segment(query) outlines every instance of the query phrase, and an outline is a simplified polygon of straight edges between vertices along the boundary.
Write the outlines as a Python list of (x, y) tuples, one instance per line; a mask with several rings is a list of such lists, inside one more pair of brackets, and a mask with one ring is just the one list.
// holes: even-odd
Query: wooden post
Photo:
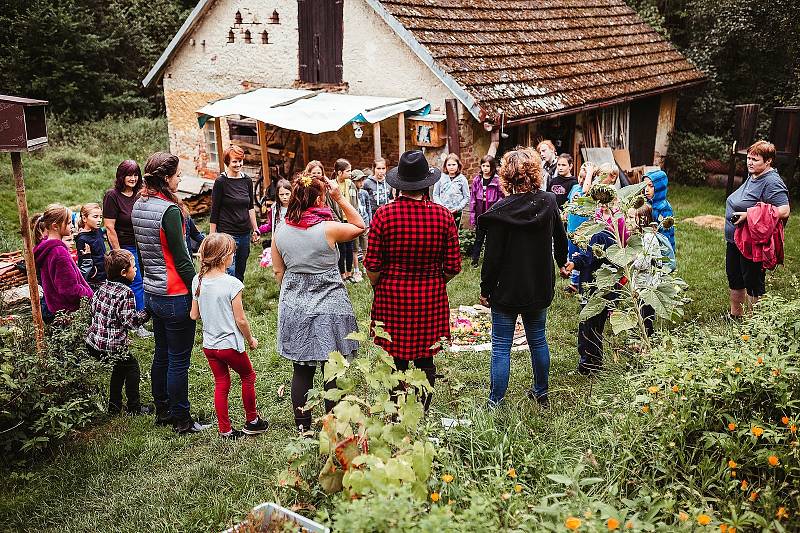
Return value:
[(398, 114), (398, 123), (399, 145), (399, 155), (402, 155), (406, 150), (406, 138), (405, 117), (403, 112)]
[(23, 241), (23, 249), (27, 275), (36, 341), (37, 350), (40, 356), (44, 356), (44, 325), (41, 310), (36, 269), (33, 253), (33, 247), (28, 217), (28, 211), (21, 158), (20, 152), (10, 152), (16, 188), (16, 193), (20, 224)]
[(269, 157), (266, 134), (266, 125), (261, 121), (257, 121), (257, 126), (258, 136), (261, 154), (262, 176), (262, 191), (265, 196), (271, 181), (269, 162)]
[(225, 168), (223, 157), (224, 149), (222, 142), (221, 117), (217, 117), (215, 120), (215, 133), (217, 149), (218, 161), (219, 168), (220, 172), (224, 172)]
[(308, 134), (302, 131), (301, 136), (302, 149), (303, 159), (303, 163), (307, 166), (310, 160), (309, 153), (308, 138)]
[(460, 157), (460, 143), (458, 117), (457, 102), (455, 99), (446, 99), (445, 104), (447, 127), (448, 147), (449, 153), (452, 153)]
[(380, 137), (381, 129), (380, 122), (375, 122), (373, 125), (374, 157), (376, 160), (381, 158), (381, 141)]

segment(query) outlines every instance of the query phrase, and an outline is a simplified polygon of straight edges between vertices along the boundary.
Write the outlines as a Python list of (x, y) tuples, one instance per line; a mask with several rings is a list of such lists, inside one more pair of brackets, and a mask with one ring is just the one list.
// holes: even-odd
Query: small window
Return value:
[(204, 129), (205, 142), (209, 166), (218, 165), (218, 156), (216, 136), (216, 119), (209, 119), (206, 123)]

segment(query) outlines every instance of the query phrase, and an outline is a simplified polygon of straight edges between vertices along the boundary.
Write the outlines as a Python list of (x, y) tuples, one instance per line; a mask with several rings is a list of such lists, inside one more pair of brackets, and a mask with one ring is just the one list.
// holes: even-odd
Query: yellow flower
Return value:
[(679, 390), (680, 390), (678, 385), (673, 385), (672, 388), (672, 392), (675, 393), (679, 392)]
[(751, 493), (748, 499), (750, 500), (748, 501), (755, 502), (758, 498), (758, 493), (754, 491), (754, 492)]
[(746, 342), (749, 341), (751, 335), (745, 334), (741, 336), (742, 340)]
[(768, 462), (770, 466), (774, 467), (778, 466), (780, 462), (778, 457), (774, 455), (770, 455), (768, 458)]
[(748, 482), (746, 480), (742, 480), (740, 486), (741, 490), (747, 490), (748, 486)]
[(781, 421), (784, 425), (788, 425), (789, 423), (789, 417), (784, 415), (781, 419)]
[(689, 517), (688, 514), (683, 511), (681, 511), (678, 516), (678, 519), (682, 522), (683, 522), (687, 521)]
[(620, 521), (614, 518), (609, 518), (606, 524), (609, 531), (613, 531), (619, 529), (620, 525)]
[(313, 178), (309, 175), (305, 175), (300, 178), (300, 180), (301, 184), (305, 187), (307, 187), (311, 185), (313, 181)]
[(776, 368), (772, 370), (772, 375), (776, 377), (778, 377), (780, 374), (780, 370)]
[(697, 518), (698, 525), (699, 524), (703, 526), (708, 525), (711, 521), (711, 517), (705, 514), (700, 514)]
[(430, 499), (435, 503), (439, 501), (440, 499), (440, 494), (436, 492), (434, 492), (430, 494)]
[(522, 487), (520, 484), (516, 484), (515, 486), (514, 484), (514, 490), (516, 493), (520, 493), (522, 491)]
[(736, 424), (732, 422), (730, 422), (727, 427), (729, 431), (734, 431), (736, 428)]
[(736, 368), (735, 366), (735, 371), (736, 373), (740, 373), (741, 371), (741, 367), (737, 366)]
[(452, 505), (454, 501), (453, 499), (448, 499), (447, 505)]
[(758, 357), (756, 363), (757, 366), (759, 366), (763, 364), (763, 357)]
[(659, 392), (659, 387), (655, 385), (648, 387), (648, 392), (652, 394), (655, 394)]
[(626, 529), (633, 529), (634, 526), (632, 521), (628, 520), (625, 525)]
[(751, 428), (751, 432), (754, 436), (759, 437), (763, 434), (764, 430), (760, 427), (758, 426), (754, 426)]
[(449, 474), (445, 474), (442, 476), (442, 480), (446, 483), (448, 483), (452, 482), (454, 478), (453, 475)]
[(782, 507), (779, 507), (776, 513), (776, 518), (781, 519), (788, 518), (789, 515), (785, 507), (781, 506)]
[(732, 478), (736, 478), (737, 477), (737, 473), (734, 469), (733, 471), (731, 471), (730, 475)]
[(568, 529), (573, 530), (577, 530), (582, 525), (582, 521), (578, 518), (573, 516), (569, 516), (565, 521), (565, 525)]
[(734, 469), (738, 466), (736, 462), (732, 460), (729, 460), (728, 462), (728, 466), (730, 469)]
[(797, 427), (795, 424), (792, 424), (789, 428), (791, 433), (796, 433)]
[(650, 409), (648, 405), (643, 405), (641, 409), (642, 412), (644, 413), (648, 413)]
[(724, 524), (720, 524), (719, 529), (721, 533), (728, 533), (728, 525), (723, 523)]
[(512, 479), (517, 477), (517, 474), (515, 469), (514, 468), (510, 468), (507, 472), (507, 475)]

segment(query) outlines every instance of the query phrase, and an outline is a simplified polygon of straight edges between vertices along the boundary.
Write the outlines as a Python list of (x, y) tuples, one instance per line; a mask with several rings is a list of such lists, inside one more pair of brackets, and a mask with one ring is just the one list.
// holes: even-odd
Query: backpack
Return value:
[(676, 270), (677, 266), (675, 253), (668, 238), (660, 232), (656, 232), (655, 234), (658, 240), (661, 250), (663, 267), (664, 266), (668, 268), (669, 272), (673, 272)]

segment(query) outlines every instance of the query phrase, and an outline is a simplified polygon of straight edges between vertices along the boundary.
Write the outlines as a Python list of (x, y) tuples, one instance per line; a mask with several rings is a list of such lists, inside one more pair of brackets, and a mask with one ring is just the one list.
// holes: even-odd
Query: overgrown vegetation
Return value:
[(726, 146), (721, 138), (708, 135), (689, 133), (675, 130), (670, 136), (669, 150), (663, 162), (663, 167), (672, 181), (692, 185), (704, 185), (707, 177), (703, 167), (704, 160), (719, 160), (727, 163), (730, 148)]
[(47, 348), (43, 354), (37, 354), (31, 321), (22, 317), (8, 316), (0, 328), (0, 447), (4, 452), (5, 460), (25, 459), (42, 450), (57, 444), (66, 437), (83, 428), (104, 410), (105, 378), (109, 369), (109, 362), (103, 362), (87, 357), (84, 336), (89, 323), (88, 306), (85, 301), (80, 310), (68, 316), (60, 314), (53, 326), (47, 328)]

